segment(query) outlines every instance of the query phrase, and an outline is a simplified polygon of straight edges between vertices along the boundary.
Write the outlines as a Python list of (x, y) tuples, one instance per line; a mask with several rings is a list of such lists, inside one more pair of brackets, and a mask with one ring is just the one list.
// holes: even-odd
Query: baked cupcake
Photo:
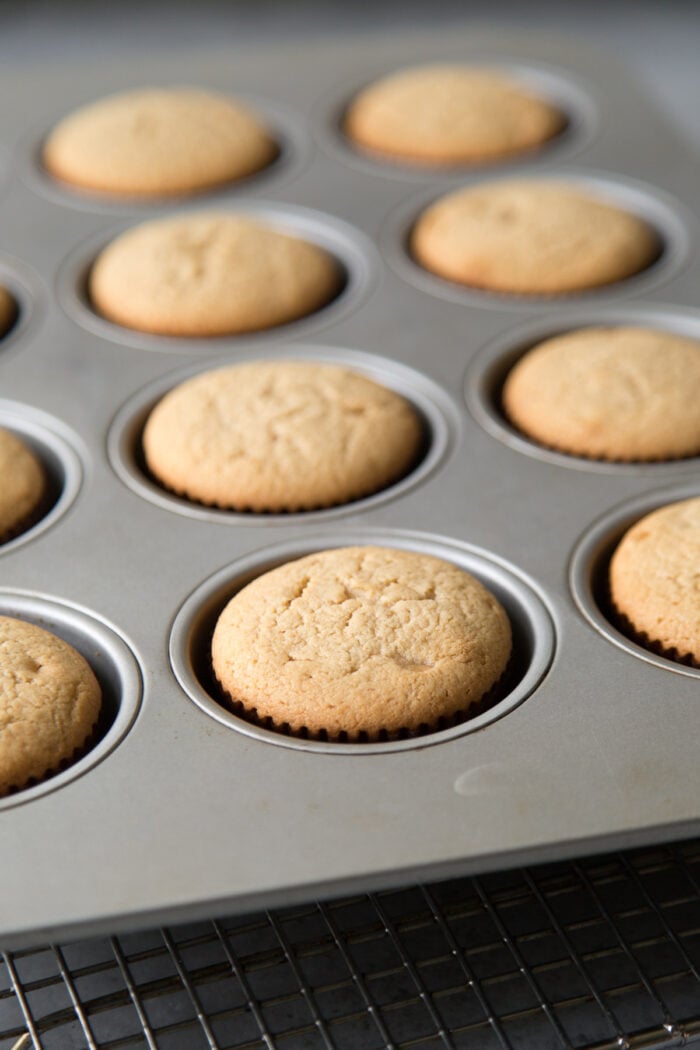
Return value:
[(411, 164), (446, 167), (481, 163), (516, 156), (540, 147), (562, 131), (568, 121), (559, 109), (507, 74), (490, 69), (466, 65), (431, 65), (405, 69), (371, 83), (352, 100), (344, 119), (345, 133), (355, 145), (380, 155), (383, 159)]
[(278, 729), (334, 740), (374, 740), (443, 727), (464, 717), (489, 694), (504, 673), (512, 648), (509, 618), (495, 597), (477, 580), (450, 562), (415, 552), (368, 546), (325, 550), (285, 564), (255, 579), (232, 598), (218, 619), (212, 639), (212, 670), (232, 708), (247, 717)]
[(236, 213), (194, 213), (147, 222), (122, 234), (100, 253), (89, 276), (89, 294), (96, 311), (119, 325), (149, 333), (189, 337), (223, 336), (276, 327), (319, 310), (339, 293), (343, 276), (334, 258), (319, 246), (279, 232), (261, 221)]
[(0, 339), (8, 332), (15, 322), (17, 314), (17, 307), (14, 299), (4, 287), (0, 286)]
[(411, 235), (411, 252), (421, 266), (443, 278), (464, 285), (501, 293), (554, 296), (595, 288), (626, 279), (651, 265), (661, 252), (658, 235), (645, 221), (576, 184), (531, 179), (488, 182), (462, 189), (442, 197), (419, 216)]
[(36, 518), (45, 490), (46, 481), (43, 467), (36, 455), (23, 441), (10, 431), (0, 428), (0, 515), (0, 544), (10, 540), (30, 526)]
[(678, 661), (700, 667), (700, 498), (696, 497), (662, 507), (642, 518), (625, 533), (614, 553), (610, 565), (610, 595), (614, 610), (623, 618), (623, 625), (635, 640), (656, 652)]
[(101, 690), (93, 672), (82, 656), (68, 643), (34, 624), (0, 615), (0, 793), (0, 797), (21, 789), (58, 771), (66, 764), (79, 757), (96, 727), (101, 707)]
[(503, 408), (508, 419), (528, 437), (545, 446), (575, 456), (622, 462), (671, 460), (700, 454), (700, 342), (668, 331), (622, 326), (618, 327), (594, 327), (573, 331), (542, 342), (526, 353), (508, 374), (503, 390)]
[(43, 164), (54, 177), (74, 187), (116, 196), (151, 197), (191, 194), (248, 176), (270, 165), (279, 151), (272, 135), (259, 118), (245, 106), (224, 95), (197, 88), (139, 88), (85, 105), (65, 118), (50, 132), (43, 149)]
[(346, 503), (384, 488), (405, 475), (417, 461), (422, 448), (423, 429), (416, 411), (400, 395), (348, 369), (334, 365), (299, 361), (260, 361), (224, 367), (200, 374), (171, 390), (154, 408), (144, 428), (143, 447), (146, 463), (153, 476), (167, 488), (193, 501), (239, 511), (280, 512), (307, 510)]

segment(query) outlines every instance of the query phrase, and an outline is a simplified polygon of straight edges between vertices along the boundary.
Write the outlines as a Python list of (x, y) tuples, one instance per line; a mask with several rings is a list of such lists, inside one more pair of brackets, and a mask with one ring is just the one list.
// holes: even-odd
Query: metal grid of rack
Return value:
[(151, 1050), (434, 1050), (600, 1050), (681, 1047), (700, 1039), (700, 840), (688, 843), (322, 902), (271, 912), (5, 954), (0, 970), (0, 1050), (112, 1050), (141, 1047)]

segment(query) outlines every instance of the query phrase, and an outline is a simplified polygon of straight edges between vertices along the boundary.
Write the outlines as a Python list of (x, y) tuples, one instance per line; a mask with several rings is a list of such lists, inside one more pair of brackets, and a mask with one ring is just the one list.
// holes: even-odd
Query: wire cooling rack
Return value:
[(700, 1038), (700, 841), (349, 898), (271, 912), (6, 954), (0, 970), (0, 1050), (108, 1050), (142, 1047), (152, 1050), (360, 1050), (448, 1050), (594, 1050), (682, 1047)]

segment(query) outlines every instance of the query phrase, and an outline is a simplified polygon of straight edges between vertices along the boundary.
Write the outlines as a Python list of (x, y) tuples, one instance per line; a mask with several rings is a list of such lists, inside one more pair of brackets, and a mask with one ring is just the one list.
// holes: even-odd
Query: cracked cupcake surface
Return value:
[(55, 177), (78, 188), (119, 196), (150, 197), (192, 193), (248, 176), (272, 163), (279, 151), (273, 137), (256, 114), (230, 97), (198, 88), (143, 88), (102, 98), (69, 114), (52, 130), (43, 148), (44, 167)]
[(103, 250), (92, 267), (89, 279), (89, 295), (96, 310), (111, 321), (126, 327), (156, 334), (191, 337), (219, 336), (275, 327), (307, 315), (323, 307), (340, 291), (343, 276), (334, 258), (318, 245), (281, 233), (262, 222), (236, 213), (212, 213), (206, 212), (151, 221), (126, 231)]
[(403, 476), (414, 465), (422, 445), (421, 421), (410, 404), (398, 394), (346, 368), (320, 363), (296, 361), (259, 361), (217, 369), (198, 375), (174, 388), (157, 405), (148, 419), (143, 436), (144, 457), (153, 475), (169, 489), (192, 500), (229, 509), (262, 512), (287, 512), (343, 504), (380, 490)]
[(665, 655), (682, 660), (689, 658), (696, 666), (700, 666), (700, 498), (693, 498), (662, 507), (642, 518), (626, 532), (615, 551), (610, 564), (610, 591), (612, 604), (641, 638), (642, 644), (663, 649)]
[(463, 714), (487, 694), (503, 675), (511, 653), (511, 630), (508, 617), (498, 600), (478, 580), (448, 561), (411, 551), (369, 546), (325, 550), (283, 565), (255, 579), (232, 598), (219, 617), (212, 640), (212, 666), (218, 682), (234, 707), (240, 706), (260, 722), (270, 718), (275, 727), (352, 739), (438, 727), (441, 721)]
[(84, 747), (98, 721), (101, 704), (101, 690), (93, 672), (83, 657), (64, 640), (31, 623), (3, 616), (0, 620), (0, 797), (57, 771)]

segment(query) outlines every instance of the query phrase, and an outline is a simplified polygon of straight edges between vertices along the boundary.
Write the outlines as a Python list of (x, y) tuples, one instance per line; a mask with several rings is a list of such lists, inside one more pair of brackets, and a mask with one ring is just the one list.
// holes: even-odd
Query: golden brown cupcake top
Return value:
[(100, 313), (120, 325), (146, 332), (175, 336), (202, 337), (241, 333), (274, 327), (312, 313), (328, 303), (339, 291), (342, 276), (334, 259), (319, 246), (281, 232), (256, 219), (233, 213), (202, 212), (149, 221), (122, 234), (102, 251), (92, 269), (88, 287), (93, 304)]
[(623, 615), (643, 641), (660, 646), (672, 656), (681, 659), (689, 657), (700, 667), (700, 498), (696, 497), (662, 507), (642, 518), (625, 533), (612, 558), (610, 568), (611, 599), (616, 610)]
[(41, 500), (45, 490), (45, 475), (43, 467), (36, 455), (24, 442), (11, 431), (0, 428), (0, 543), (5, 542), (29, 524)]
[(261, 721), (269, 718), (276, 727), (355, 740), (438, 726), (479, 702), (502, 676), (512, 650), (509, 618), (495, 597), (479, 581), (450, 562), (417, 552), (369, 546), (326, 550), (287, 563), (259, 577), (233, 597), (218, 619), (212, 642), (213, 671), (230, 701)]
[(43, 152), (44, 167), (55, 177), (78, 188), (120, 196), (163, 196), (192, 193), (245, 177), (267, 166), (279, 151), (263, 122), (245, 106), (226, 96), (199, 88), (144, 88), (113, 95), (82, 107), (62, 120), (47, 137)]
[(146, 461), (153, 475), (169, 488), (193, 500), (230, 509), (280, 512), (312, 509), (347, 502), (379, 490), (404, 475), (418, 458), (423, 430), (417, 413), (400, 395), (348, 369), (330, 364), (298, 361), (258, 361), (219, 368), (193, 377), (170, 391), (153, 409), (142, 436)]
[(6, 334), (14, 322), (17, 314), (17, 307), (14, 299), (6, 288), (0, 285), (0, 338)]
[(416, 260), (425, 268), (446, 279), (477, 288), (522, 295), (557, 295), (599, 287), (630, 277), (651, 264), (659, 254), (659, 240), (654, 230), (643, 220), (582, 187), (569, 183), (531, 179), (485, 182), (448, 194), (429, 207), (418, 219), (411, 235), (411, 249)]
[(546, 340), (527, 352), (510, 371), (503, 389), (503, 404), (507, 417), (527, 436), (544, 445), (572, 455), (616, 461), (648, 461), (672, 459), (700, 454), (700, 342), (668, 331), (637, 327), (588, 327)]
[(481, 163), (526, 152), (545, 143), (563, 129), (567, 120), (560, 110), (511, 77), (495, 70), (464, 65), (431, 65), (404, 69), (370, 84), (353, 99), (346, 114), (344, 125), (346, 133), (355, 144), (382, 155), (385, 159), (420, 165), (450, 166)]
[(0, 620), (0, 797), (58, 770), (63, 764), (73, 759), (89, 738), (98, 720), (101, 703), (101, 690), (93, 672), (83, 657), (64, 640), (31, 623), (3, 616)]

